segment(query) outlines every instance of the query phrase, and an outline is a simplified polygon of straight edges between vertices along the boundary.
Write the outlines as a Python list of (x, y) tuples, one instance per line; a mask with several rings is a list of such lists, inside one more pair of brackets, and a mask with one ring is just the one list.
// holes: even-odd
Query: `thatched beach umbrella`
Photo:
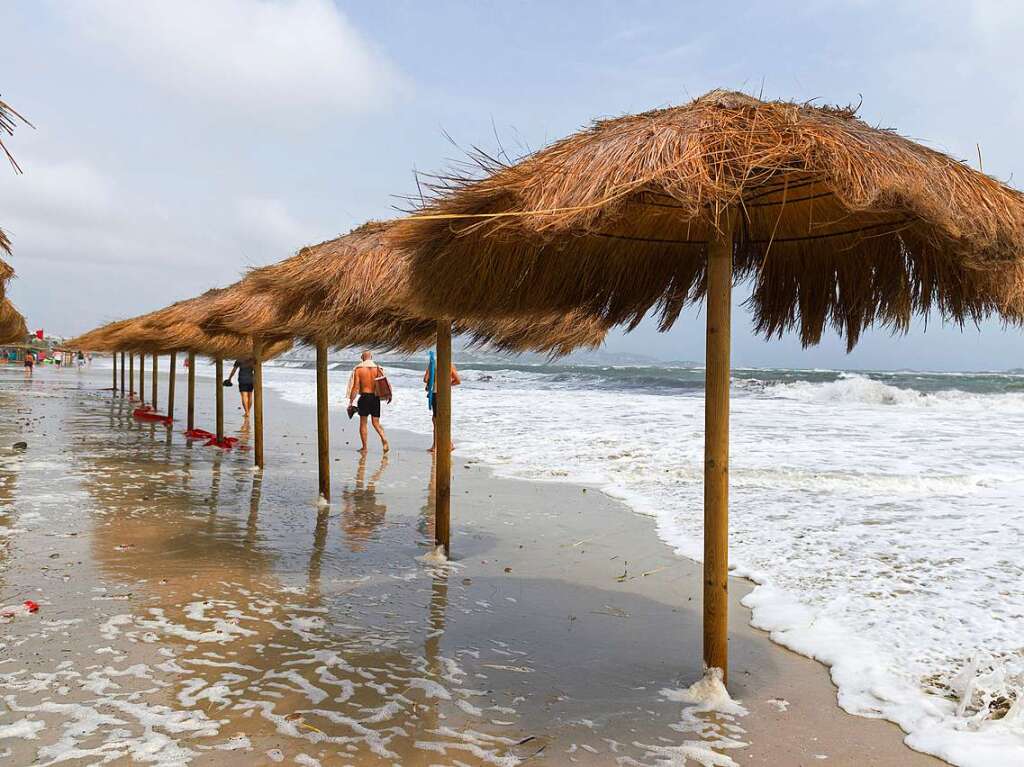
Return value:
[[(120, 353), (120, 393), (123, 397), (125, 393), (125, 347), (120, 346), (117, 341), (118, 333), (122, 328), (129, 327), (133, 320), (129, 319), (112, 322), (88, 332), (70, 340), (67, 344), (71, 347), (92, 352), (110, 352), (112, 359), (112, 372), (113, 390), (116, 395), (118, 389), (118, 357)], [(128, 384), (128, 390), (129, 398), (134, 399), (134, 355), (129, 353), (128, 358), (130, 373)]]
[(0, 302), (0, 343), (9, 343), (17, 341), (24, 341), (28, 331), (24, 317), (19, 313), (8, 299), (2, 298)]
[[(508, 352), (533, 351), (555, 355), (566, 354), (576, 348), (600, 346), (606, 334), (606, 323), (580, 312), (562, 313), (516, 319), (481, 320), (454, 324), (408, 311), (409, 255), (386, 244), (386, 235), (393, 222), (370, 222), (341, 237), (301, 249), (297, 255), (279, 263), (251, 271), (240, 284), (237, 296), (221, 296), (206, 328), (240, 332), (297, 337), (317, 347), (317, 397), (320, 494), (329, 499), (329, 439), (327, 431), (327, 349), (360, 347), (412, 352), (437, 343), (437, 370), (451, 369), (451, 334), (466, 336), (474, 347), (486, 345)], [(449, 552), (450, 490), (450, 379), (446, 374), (437, 377), (436, 418), (436, 543)]]
[(854, 345), (865, 328), (877, 326), (906, 331), (913, 315), (933, 312), (958, 325), (997, 314), (1019, 319), (1024, 253), (1024, 199), (1020, 193), (940, 153), (885, 130), (869, 127), (849, 109), (763, 101), (738, 93), (714, 91), (684, 106), (603, 121), (509, 166), (491, 164), (483, 179), (441, 178), (435, 187), (436, 200), (395, 228), (390, 240), (413, 253), (412, 285), (420, 311), (451, 316), (486, 316), (581, 308), (613, 323), (634, 326), (652, 310), (659, 314), (662, 330), (670, 327), (687, 304), (707, 302), (706, 428), (705, 441), (704, 657), (708, 666), (727, 670), (727, 586), (728, 441), (731, 291), (734, 281), (748, 280), (757, 330), (769, 337), (796, 329), (805, 345), (817, 343), (828, 326)]
[[(123, 397), (125, 390), (125, 355), (124, 348), (117, 345), (116, 340), (118, 332), (123, 328), (130, 326), (132, 319), (115, 321), (94, 329), (69, 341), (68, 345), (78, 349), (87, 350), (91, 352), (102, 352), (109, 351), (112, 357), (113, 369), (113, 392), (117, 392), (118, 355), (120, 352), (120, 392)], [(130, 373), (128, 387), (129, 398), (134, 398), (134, 356), (129, 354), (129, 363)]]
[[(250, 293), (243, 280), (226, 288), (208, 291), (201, 300), (192, 305), (191, 320), (200, 331), (214, 338), (242, 338), (248, 341), (248, 353), (235, 356), (243, 358), (251, 358), (254, 363), (253, 394), (252, 398), (254, 462), (259, 469), (264, 467), (264, 442), (262, 365), (264, 361), (273, 358), (291, 346), (291, 336), (279, 333), (271, 335), (256, 333), (246, 330), (237, 333), (222, 327), (218, 321), (225, 307), (234, 307), (240, 302), (254, 302), (254, 311), (268, 311), (268, 309), (256, 309), (256, 305), (263, 305), (267, 303), (266, 297)], [(223, 379), (223, 372), (219, 369), (218, 377)]]
[(216, 440), (220, 445), (224, 440), (223, 393), (221, 386), (224, 356), (251, 347), (251, 339), (234, 336), (212, 336), (199, 328), (195, 321), (202, 316), (203, 307), (223, 289), (214, 289), (195, 298), (177, 302), (169, 306), (139, 317), (129, 326), (119, 331), (118, 342), (129, 348), (156, 353), (163, 351), (171, 354), (171, 376), (176, 371), (176, 350), (188, 351), (189, 368), (188, 379), (188, 432), (194, 430), (195, 354), (203, 354), (214, 358), (217, 378), (215, 385), (216, 419)]
[[(169, 306), (142, 316), (109, 324), (75, 339), (72, 343), (81, 348), (101, 351), (115, 349), (139, 352), (142, 366), (145, 354), (169, 354), (171, 362), (169, 384), (168, 416), (173, 416), (174, 381), (176, 365), (176, 351), (187, 351), (189, 360), (188, 387), (188, 416), (187, 431), (194, 430), (195, 358), (197, 354), (213, 358), (216, 366), (216, 436), (219, 443), (224, 441), (223, 410), (223, 358), (252, 356), (258, 345), (251, 336), (229, 333), (208, 333), (196, 323), (205, 316), (205, 307), (226, 289), (213, 289), (195, 298), (177, 302)], [(282, 341), (265, 347), (263, 354), (265, 359), (273, 358), (290, 348), (290, 341)], [(129, 372), (133, 375), (134, 371), (131, 366)]]

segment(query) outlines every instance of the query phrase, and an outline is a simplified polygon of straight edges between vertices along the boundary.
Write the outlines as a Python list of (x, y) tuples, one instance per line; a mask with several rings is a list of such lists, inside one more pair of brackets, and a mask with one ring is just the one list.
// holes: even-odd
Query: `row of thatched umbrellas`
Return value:
[[(227, 288), (210, 290), (199, 296), (135, 318), (113, 322), (68, 342), (71, 347), (114, 354), (113, 390), (125, 394), (125, 353), (128, 357), (128, 394), (134, 394), (134, 353), (139, 355), (140, 395), (143, 389), (146, 355), (152, 355), (152, 408), (157, 406), (157, 370), (159, 355), (170, 354), (168, 408), (164, 417), (150, 411), (138, 411), (139, 417), (172, 420), (177, 352), (189, 354), (187, 435), (197, 435), (195, 420), (195, 355), (210, 356), (215, 362), (216, 426), (212, 441), (217, 447), (231, 446), (224, 432), (223, 358), (254, 358), (253, 447), (255, 465), (264, 467), (262, 363), (288, 350), (296, 339), (317, 348), (317, 412), (319, 492), (330, 500), (327, 358), (328, 348), (374, 348), (410, 352), (437, 344), (439, 370), (451, 365), (451, 335), (464, 336), (470, 345), (486, 345), (510, 352), (530, 350), (557, 355), (585, 346), (594, 348), (603, 342), (607, 326), (596, 318), (573, 312), (508, 319), (483, 319), (468, 323), (414, 315), (405, 308), (409, 270), (407, 254), (389, 248), (384, 240), (392, 224), (369, 223), (344, 236), (300, 250), (298, 254), (279, 263), (251, 271), (244, 279)], [(437, 377), (436, 544), (450, 552), (450, 379)]]
[[(635, 324), (654, 310), (665, 330), (692, 304), (705, 301), (707, 340), (704, 483), (704, 658), (707, 666), (727, 672), (729, 409), (732, 286), (744, 281), (753, 287), (749, 300), (758, 331), (769, 337), (796, 329), (805, 345), (817, 343), (829, 327), (853, 345), (870, 326), (906, 332), (915, 313), (962, 325), (994, 315), (1018, 324), (1024, 313), (1024, 199), (1020, 193), (950, 157), (885, 130), (869, 127), (849, 109), (761, 101), (737, 92), (713, 91), (687, 105), (604, 121), (510, 165), (480, 157), (482, 175), (436, 177), (433, 199), (406, 218), (387, 224), (368, 224), (339, 239), (306, 249), (284, 262), (253, 271), (236, 285), (88, 335), (75, 343), (82, 347), (169, 353), (181, 349), (222, 356), (211, 344), (236, 344), (261, 360), (273, 345), (302, 340), (317, 346), (318, 372), (326, 369), (327, 346), (372, 346), (411, 350), (437, 340), (439, 370), (449, 365), (452, 331), (511, 350), (533, 348), (556, 353), (599, 342), (608, 327)], [(447, 547), (450, 394), (446, 375), (438, 376), (438, 543)], [(326, 398), (317, 389), (324, 419)]]

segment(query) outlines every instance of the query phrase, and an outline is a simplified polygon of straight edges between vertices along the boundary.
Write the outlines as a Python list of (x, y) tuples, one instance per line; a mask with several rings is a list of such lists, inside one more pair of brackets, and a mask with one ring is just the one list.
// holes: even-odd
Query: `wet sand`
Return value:
[[(0, 625), (0, 759), (12, 764), (162, 763), (166, 764), (445, 765), (583, 764), (590, 765), (942, 765), (905, 747), (897, 726), (842, 713), (825, 667), (777, 646), (747, 624), (744, 581), (733, 581), (730, 691), (747, 715), (701, 712), (680, 701), (677, 692), (701, 677), (699, 567), (674, 555), (655, 535), (652, 521), (595, 491), (572, 485), (503, 480), (463, 456), (457, 457), (453, 489), (453, 563), (445, 567), (421, 563), (431, 541), (430, 462), (424, 437), (392, 431), (392, 454), (383, 460), (375, 443), (365, 459), (354, 452), (355, 426), (338, 411), (332, 415), (334, 500), (329, 508), (317, 507), (314, 412), (267, 394), (267, 470), (255, 473), (246, 450), (223, 452), (183, 438), (184, 387), (179, 381), (176, 428), (134, 422), (129, 404), (98, 389), (109, 384), (109, 371), (39, 370), (29, 383), (19, 369), (0, 367), (0, 605), (34, 599), (42, 609)], [(198, 425), (210, 428), (213, 381), (198, 380)], [(240, 425), (233, 389), (227, 395), (229, 428)], [(22, 438), (30, 445), (23, 454), (8, 447)]]

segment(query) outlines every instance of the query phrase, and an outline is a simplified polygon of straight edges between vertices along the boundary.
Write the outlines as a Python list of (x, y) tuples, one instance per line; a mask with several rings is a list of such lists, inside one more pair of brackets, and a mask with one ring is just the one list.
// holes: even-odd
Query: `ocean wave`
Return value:
[(837, 380), (824, 382), (796, 381), (763, 386), (762, 393), (769, 397), (833, 404), (848, 403), (875, 405), (918, 407), (959, 407), (968, 406), (1024, 408), (1024, 392), (1008, 392), (1004, 390), (991, 390), (980, 392), (971, 392), (956, 387), (937, 391), (924, 391), (908, 386), (898, 386), (860, 374), (842, 374)]

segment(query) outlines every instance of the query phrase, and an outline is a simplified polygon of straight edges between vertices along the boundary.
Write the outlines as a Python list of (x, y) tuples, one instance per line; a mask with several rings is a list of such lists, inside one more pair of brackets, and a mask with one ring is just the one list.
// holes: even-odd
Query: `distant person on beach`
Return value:
[(372, 352), (364, 351), (361, 356), (361, 361), (353, 370), (350, 376), (348, 386), (349, 408), (349, 417), (357, 411), (360, 417), (359, 432), (361, 444), (360, 452), (367, 452), (367, 418), (371, 419), (373, 427), (379, 436), (385, 453), (389, 451), (389, 445), (380, 422), (381, 410), (381, 399), (377, 393), (377, 381), (384, 378), (384, 370), (372, 360)]
[(255, 360), (251, 358), (235, 359), (233, 367), (225, 384), (230, 385), (235, 373), (238, 372), (238, 387), (244, 419), (248, 419), (252, 404), (252, 394), (254, 390), (255, 366)]
[[(431, 447), (428, 452), (434, 452), (436, 445), (436, 403), (437, 381), (436, 361), (434, 352), (430, 352), (428, 364), (427, 368), (424, 374), (423, 379), (427, 393), (428, 407), (432, 415), (432, 419), (434, 423), (434, 434)], [(450, 372), (450, 380), (453, 387), (461, 384), (461, 379), (454, 363), (452, 362)], [(450, 447), (454, 450), (454, 442)]]
[(81, 370), (86, 364), (86, 359), (82, 351), (78, 351), (76, 359), (77, 363), (77, 367)]
[(26, 352), (24, 356), (23, 362), (25, 370), (28, 375), (31, 375), (33, 371), (35, 363), (35, 358), (34, 354), (30, 352)]

